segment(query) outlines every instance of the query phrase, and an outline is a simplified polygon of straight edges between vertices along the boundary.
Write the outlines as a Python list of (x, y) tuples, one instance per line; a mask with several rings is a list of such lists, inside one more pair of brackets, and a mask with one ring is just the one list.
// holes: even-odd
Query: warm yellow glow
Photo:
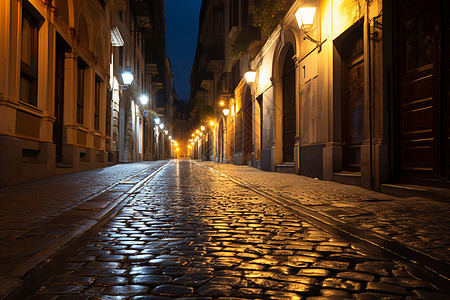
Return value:
[(227, 116), (229, 115), (229, 111), (231, 110), (227, 109), (223, 109), (223, 113), (226, 117)]
[(196, 142), (191, 142), (191, 145), (194, 145), (195, 143)]
[(191, 145), (188, 145), (188, 149), (192, 149)]
[(303, 30), (308, 31), (313, 25), (316, 8), (317, 7), (301, 7), (295, 14), (299, 28)]
[(261, 66), (258, 72), (258, 85), (259, 93), (263, 92), (266, 89), (271, 85), (271, 69), (272, 65), (268, 66), (268, 61), (266, 61), (266, 64)]
[(195, 136), (194, 132), (193, 134), (192, 132), (191, 136)]
[(179, 151), (181, 149), (177, 148), (176, 147), (176, 151)]
[(177, 142), (174, 142), (174, 145), (175, 147), (179, 145), (178, 144)]
[(196, 133), (199, 133), (201, 131), (197, 130), (196, 129)]
[(225, 102), (224, 101), (220, 101), (219, 105), (222, 106), (226, 105), (225, 104)]
[(199, 133), (201, 137), (203, 134), (201, 131), (200, 133)]
[(231, 115), (234, 116), (235, 114), (235, 107), (233, 104), (231, 107)]
[(212, 126), (214, 126), (215, 122), (214, 124), (214, 121), (210, 121), (209, 124)]
[(203, 126), (201, 126), (201, 130), (204, 131), (205, 129), (205, 127)]
[(253, 83), (255, 81), (256, 73), (257, 72), (249, 71), (245, 73), (244, 76), (248, 84), (249, 83)]

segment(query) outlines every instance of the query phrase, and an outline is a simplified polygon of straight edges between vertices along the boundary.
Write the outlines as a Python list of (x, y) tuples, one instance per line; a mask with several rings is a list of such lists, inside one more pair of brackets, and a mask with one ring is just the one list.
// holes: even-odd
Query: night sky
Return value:
[(189, 78), (194, 58), (197, 41), (199, 20), (199, 15), (201, 4), (201, 0), (165, 0), (166, 28), (166, 53), (170, 59), (173, 72), (175, 76), (175, 88), (179, 100), (184, 100), (188, 101), (190, 93), (190, 87)]

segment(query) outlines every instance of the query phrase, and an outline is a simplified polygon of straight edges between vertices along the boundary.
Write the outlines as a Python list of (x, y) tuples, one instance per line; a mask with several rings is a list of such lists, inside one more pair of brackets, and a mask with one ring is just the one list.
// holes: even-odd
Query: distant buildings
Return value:
[[(29, 0), (3, 1), (0, 7), (0, 72), (2, 79), (0, 83), (0, 186), (15, 184), (58, 174), (105, 166), (120, 162), (160, 159), (168, 158), (170, 145), (166, 140), (172, 127), (173, 102), (171, 69), (164, 48), (165, 21), (163, 1), (88, 0), (84, 1), (64, 0), (45, 1)], [(130, 85), (126, 83), (122, 75), (127, 69), (133, 77)], [(161, 127), (166, 122), (167, 135)], [(160, 119), (160, 124), (156, 126), (155, 119)]]
[[(401, 182), (412, 182), (424, 184), (442, 184), (450, 179), (450, 96), (449, 39), (450, 3), (436, 0), (367, 1), (291, 0), (204, 0), (202, 4), (197, 52), (191, 76), (193, 115), (193, 157), (255, 167), (264, 170), (286, 172), (359, 185), (369, 188), (382, 189), (384, 183)], [(213, 127), (208, 126), (209, 121), (214, 121)]]

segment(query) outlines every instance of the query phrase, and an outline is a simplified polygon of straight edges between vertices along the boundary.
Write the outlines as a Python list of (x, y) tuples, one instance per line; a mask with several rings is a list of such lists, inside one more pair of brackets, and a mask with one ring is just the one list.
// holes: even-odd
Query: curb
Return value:
[(361, 247), (370, 252), (380, 256), (405, 262), (411, 264), (408, 268), (409, 272), (427, 282), (442, 292), (450, 293), (449, 279), (450, 277), (450, 267), (445, 261), (407, 246), (398, 242), (382, 236), (373, 232), (346, 224), (340, 220), (331, 216), (316, 211), (306, 206), (283, 197), (273, 195), (241, 180), (221, 172), (212, 167), (196, 163), (199, 165), (211, 170), (233, 182), (258, 194), (292, 211), (302, 218), (306, 221), (321, 229)]
[[(37, 251), (16, 266), (4, 276), (0, 277), (0, 299), (4, 299), (10, 297), (14, 298), (14, 294), (21, 294), (21, 290), (26, 290), (26, 281), (35, 275), (45, 267), (71, 245), (92, 230), (101, 223), (105, 223), (117, 214), (137, 192), (142, 186), (164, 168), (172, 162), (168, 162), (160, 167), (131, 187), (128, 191), (124, 192), (105, 207), (92, 215), (92, 210), (85, 210), (87, 215), (84, 221), (75, 229), (57, 238), (47, 246)], [(63, 213), (62, 215), (69, 213), (76, 210), (83, 210), (83, 208), (77, 208), (78, 205)], [(141, 171), (132, 176), (128, 177), (125, 181), (137, 175), (141, 174), (146, 171)], [(103, 193), (97, 193), (86, 200), (92, 199)], [(119, 184), (114, 184), (102, 191), (106, 191)], [(80, 205), (86, 202), (84, 200)]]

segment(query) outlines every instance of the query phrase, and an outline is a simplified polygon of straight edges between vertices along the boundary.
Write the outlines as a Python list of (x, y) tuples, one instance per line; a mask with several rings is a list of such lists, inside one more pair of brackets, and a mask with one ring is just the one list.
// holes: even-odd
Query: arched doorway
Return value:
[(294, 49), (292, 45), (290, 45), (284, 60), (282, 76), (282, 92), (283, 130), (283, 162), (294, 162), (294, 149), (296, 129), (295, 94), (295, 64), (293, 59), (294, 53)]

